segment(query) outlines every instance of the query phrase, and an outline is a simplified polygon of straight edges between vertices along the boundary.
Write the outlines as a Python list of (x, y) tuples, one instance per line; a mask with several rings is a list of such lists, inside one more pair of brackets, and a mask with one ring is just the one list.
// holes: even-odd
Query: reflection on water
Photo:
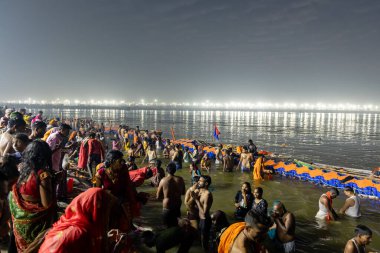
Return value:
[(196, 111), (155, 110), (56, 110), (46, 111), (46, 115), (61, 115), (65, 118), (70, 117), (88, 117), (116, 125), (120, 123), (124, 123), (132, 127), (138, 125), (143, 129), (162, 129), (166, 137), (170, 136), (170, 127), (174, 127), (177, 138), (197, 138), (213, 142), (213, 127), (216, 122), (221, 133), (221, 141), (225, 143), (245, 143), (251, 138), (260, 148), (264, 149), (310, 162), (315, 162), (355, 168), (370, 169), (380, 165), (380, 155), (379, 151), (380, 139), (378, 126), (380, 118), (379, 114), (367, 113), (280, 112)]

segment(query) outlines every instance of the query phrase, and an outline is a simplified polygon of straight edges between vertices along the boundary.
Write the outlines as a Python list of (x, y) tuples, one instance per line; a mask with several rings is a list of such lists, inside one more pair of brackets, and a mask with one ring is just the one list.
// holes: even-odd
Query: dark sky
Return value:
[(54, 98), (135, 100), (156, 98), (162, 101), (232, 101), (255, 102), (259, 101), (280, 102), (346, 102), (363, 104), (378, 103), (380, 92), (380, 0), (292, 0), (250, 0), (242, 1), (220, 0), (151, 0), (122, 1), (68, 0), (24, 0), (1, 0), (0, 5), (0, 74), (1, 100), (24, 98), (50, 99)]

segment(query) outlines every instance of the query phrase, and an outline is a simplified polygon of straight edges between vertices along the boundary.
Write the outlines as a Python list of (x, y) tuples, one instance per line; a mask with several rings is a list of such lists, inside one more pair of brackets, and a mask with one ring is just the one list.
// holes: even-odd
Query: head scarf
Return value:
[(107, 239), (106, 235), (108, 228), (108, 219), (110, 215), (111, 205), (113, 198), (104, 190), (100, 188), (91, 188), (76, 197), (67, 207), (65, 212), (58, 221), (54, 224), (52, 229), (48, 232), (42, 245), (39, 252), (55, 252), (59, 253), (68, 252), (82, 252), (84, 251), (97, 253), (106, 252), (107, 248)]

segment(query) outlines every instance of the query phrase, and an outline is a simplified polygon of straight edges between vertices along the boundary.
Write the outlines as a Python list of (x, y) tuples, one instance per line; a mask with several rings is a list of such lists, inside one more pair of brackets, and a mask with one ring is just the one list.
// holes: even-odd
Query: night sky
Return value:
[(113, 99), (122, 100), (157, 99), (161, 101), (232, 101), (255, 102), (259, 101), (276, 102), (322, 102), (371, 104), (379, 104), (380, 82), (380, 0), (296, 0), (292, 1), (276, 0), (252, 0), (242, 1), (220, 0), (170, 0), (103, 1), (87, 0), (24, 0), (1, 0), (0, 8), (0, 100), (25, 98), (48, 99), (62, 98), (77, 99)]

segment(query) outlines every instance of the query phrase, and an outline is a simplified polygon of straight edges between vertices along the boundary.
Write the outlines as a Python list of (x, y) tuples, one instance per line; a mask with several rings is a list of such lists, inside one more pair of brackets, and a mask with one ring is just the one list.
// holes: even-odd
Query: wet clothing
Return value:
[(253, 175), (253, 179), (256, 180), (262, 180), (263, 178), (265, 165), (264, 167), (263, 157), (261, 155), (256, 161), (254, 165)]
[[(318, 201), (319, 205), (319, 210), (316, 215), (315, 217), (319, 219), (323, 219), (330, 220), (331, 218), (328, 211), (329, 211), (324, 204), (322, 204), (320, 200)], [(331, 207), (332, 209), (332, 199), (326, 194), (322, 194), (321, 197), (324, 196), (326, 196), (327, 197)]]
[(352, 196), (348, 199), (352, 199), (355, 203), (354, 206), (348, 208), (345, 212), (346, 215), (355, 218), (357, 218), (361, 216), (360, 207), (360, 200), (358, 196), (354, 195), (355, 196)]
[(238, 219), (244, 219), (245, 216), (249, 210), (251, 210), (254, 198), (253, 194), (250, 192), (249, 191), (246, 195), (246, 201), (244, 201), (243, 193), (239, 190), (235, 196), (235, 203), (239, 203), (239, 207), (237, 207), (235, 213), (235, 217)]
[(267, 201), (265, 199), (261, 199), (257, 204), (254, 200), (253, 202), (252, 209), (253, 211), (267, 215), (268, 210), (267, 212), (268, 205)]

